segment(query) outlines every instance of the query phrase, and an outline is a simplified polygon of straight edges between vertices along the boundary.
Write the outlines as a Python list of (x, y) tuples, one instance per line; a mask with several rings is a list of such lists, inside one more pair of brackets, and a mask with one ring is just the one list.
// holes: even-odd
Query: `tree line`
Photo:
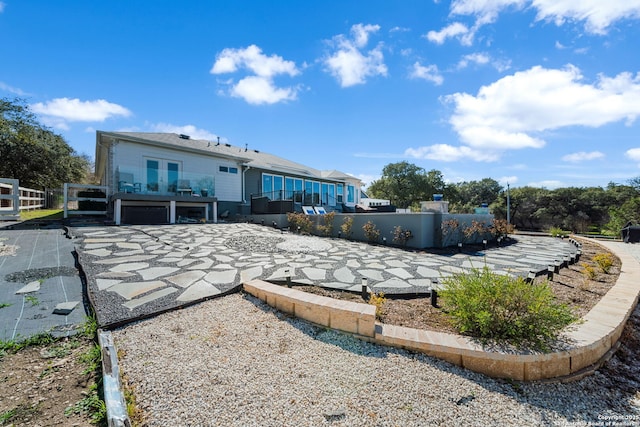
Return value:
[(62, 137), (40, 123), (30, 109), (25, 100), (17, 98), (11, 99), (3, 97), (0, 101), (0, 177), (7, 178), (19, 179), (20, 186), (40, 190), (47, 188), (60, 188), (65, 182), (88, 183), (91, 179), (91, 159), (86, 155), (77, 153)]
[(640, 223), (640, 177), (632, 179), (625, 185), (610, 183), (605, 187), (574, 187), (560, 188), (552, 190), (527, 186), (508, 189), (492, 178), (454, 183), (446, 183), (441, 172), (434, 169), (429, 171), (408, 162), (405, 161), (386, 165), (383, 169), (381, 178), (372, 182), (365, 191), (370, 197), (390, 200), (397, 208), (409, 208), (413, 211), (420, 211), (420, 201), (432, 200), (433, 194), (443, 194), (445, 200), (449, 201), (449, 212), (454, 213), (473, 213), (475, 208), (486, 203), (497, 219), (507, 219), (507, 194), (510, 202), (510, 223), (520, 230), (547, 230), (554, 227), (577, 233), (597, 233), (617, 235), (623, 227), (629, 223)]

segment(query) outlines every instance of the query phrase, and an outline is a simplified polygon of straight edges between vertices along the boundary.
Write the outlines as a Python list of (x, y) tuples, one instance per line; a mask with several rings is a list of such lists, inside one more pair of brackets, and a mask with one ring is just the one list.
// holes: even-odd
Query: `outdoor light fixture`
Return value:
[(286, 277), (287, 287), (291, 288), (292, 287), (291, 282), (291, 273), (289, 268), (286, 268), (284, 271), (285, 279)]
[(363, 299), (367, 300), (368, 298), (368, 279), (365, 277), (364, 276), (361, 280), (361, 286), (362, 284), (361, 290), (361, 294)]

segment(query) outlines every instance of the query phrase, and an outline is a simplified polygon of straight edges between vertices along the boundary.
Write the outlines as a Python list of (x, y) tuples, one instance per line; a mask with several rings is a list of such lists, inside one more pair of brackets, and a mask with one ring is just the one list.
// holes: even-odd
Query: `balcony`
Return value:
[(116, 173), (116, 187), (112, 193), (115, 198), (132, 199), (134, 194), (140, 196), (173, 196), (193, 198), (200, 197), (211, 198), (215, 197), (215, 182), (214, 175), (185, 172), (175, 168), (163, 169), (156, 168), (147, 170), (119, 169)]

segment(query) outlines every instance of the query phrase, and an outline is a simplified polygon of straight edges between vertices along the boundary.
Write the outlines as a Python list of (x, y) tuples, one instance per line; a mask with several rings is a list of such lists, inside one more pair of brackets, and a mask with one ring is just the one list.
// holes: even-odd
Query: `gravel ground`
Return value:
[[(639, 407), (632, 393), (624, 392), (601, 373), (567, 384), (541, 384), (517, 383), (492, 379), (426, 356), (364, 342), (341, 333), (314, 326), (304, 321), (281, 314), (251, 296), (233, 294), (128, 326), (114, 332), (120, 363), (126, 382), (134, 390), (138, 406), (147, 416), (144, 426), (423, 426), (429, 425), (462, 426), (605, 425), (604, 417), (622, 423), (626, 416), (640, 416)], [(620, 425), (640, 425), (637, 417), (634, 422)]]

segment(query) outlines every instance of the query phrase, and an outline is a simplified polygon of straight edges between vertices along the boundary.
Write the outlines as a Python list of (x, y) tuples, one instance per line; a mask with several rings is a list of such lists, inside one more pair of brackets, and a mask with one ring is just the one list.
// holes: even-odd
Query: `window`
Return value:
[(343, 184), (337, 184), (337, 189), (336, 187), (337, 195), (336, 199), (338, 203), (342, 203), (344, 202), (343, 197), (343, 191), (344, 189)]
[(333, 206), (335, 206), (335, 184), (323, 183), (321, 185), (321, 196), (322, 204)]
[(347, 185), (347, 203), (355, 203), (355, 187), (352, 185)]
[(234, 174), (236, 174), (238, 173), (238, 169), (237, 167), (219, 166), (219, 172)]
[(294, 202), (300, 203), (302, 202), (303, 180), (298, 178), (285, 177), (285, 199), (290, 200), (294, 200)]
[(278, 200), (282, 199), (283, 194), (283, 186), (284, 178), (278, 175), (264, 174), (262, 176), (262, 190), (263, 196), (265, 196), (272, 200)]

